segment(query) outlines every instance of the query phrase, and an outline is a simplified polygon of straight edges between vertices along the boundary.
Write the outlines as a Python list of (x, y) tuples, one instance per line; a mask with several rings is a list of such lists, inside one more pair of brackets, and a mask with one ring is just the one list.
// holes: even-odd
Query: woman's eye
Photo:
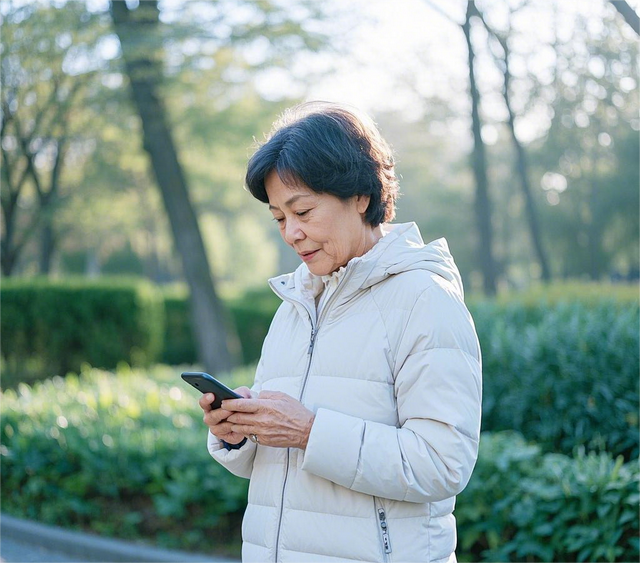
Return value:
[(284, 220), (284, 218), (274, 218), (273, 220), (277, 222), (278, 223), (282, 223)]
[(296, 215), (301, 216), (303, 216), (307, 214), (309, 210), (308, 210), (301, 212), (297, 212)]

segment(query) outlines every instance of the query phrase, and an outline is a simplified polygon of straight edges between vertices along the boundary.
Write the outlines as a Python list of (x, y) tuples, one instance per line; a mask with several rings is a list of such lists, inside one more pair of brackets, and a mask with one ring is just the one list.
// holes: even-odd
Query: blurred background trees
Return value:
[[(637, 35), (611, 1), (572, 6), (550, 1), (442, 3), (431, 1), (408, 3), (394, 13), (377, 4), (325, 5), (321, 10), (310, 2), (136, 2), (17, 0), (2, 3), (2, 270), (3, 276), (132, 274), (163, 284), (188, 282), (196, 310), (208, 318), (223, 318), (216, 292), (228, 297), (265, 284), (266, 277), (295, 268), (298, 260), (280, 240), (263, 206), (242, 190), (244, 168), (254, 146), (283, 108), (308, 98), (328, 98), (355, 103), (372, 113), (397, 152), (402, 179), (397, 221), (417, 221), (427, 241), (444, 235), (449, 241), (468, 289), (488, 294), (552, 279), (637, 279), (639, 254)], [(164, 130), (174, 149), (153, 133), (149, 100), (131, 98), (131, 62), (137, 57), (152, 74), (146, 77), (166, 113)], [(232, 329), (209, 329), (199, 339), (200, 358), (207, 356), (205, 342), (226, 342), (205, 363), (230, 367), (235, 347)], [(402, 17), (402, 9), (433, 32), (427, 37), (416, 36)], [(128, 59), (123, 59), (124, 24), (133, 28)], [(155, 26), (145, 25), (141, 18), (153, 6)], [(109, 5), (127, 21), (114, 27)], [(183, 211), (167, 194), (182, 193)], [(371, 86), (360, 80), (359, 72), (374, 78)], [(175, 162), (172, 176), (161, 166)], [(206, 325), (193, 314), (193, 327)]]
[[(227, 370), (237, 358), (239, 339), (242, 368), (227, 376), (228, 385), (250, 384), (264, 337), (280, 301), (265, 284), (268, 277), (297, 268), (298, 257), (283, 243), (266, 207), (242, 189), (247, 160), (282, 109), (311, 98), (351, 103), (371, 113), (396, 152), (401, 183), (397, 222), (416, 221), (426, 241), (445, 236), (460, 269), (483, 351), (484, 386), (481, 452), (476, 472), (457, 508), (460, 560), (562, 560), (625, 561), (638, 559), (638, 423), (639, 131), (637, 1), (475, 0), (349, 0), (267, 0), (4, 0), (0, 2), (1, 266), (2, 399), (8, 406), (0, 430), (4, 509), (15, 515), (183, 548), (238, 552), (239, 522), (246, 500), (246, 484), (225, 472), (216, 473), (202, 444), (201, 415), (194, 396), (176, 381), (181, 368)], [(217, 330), (203, 329), (201, 318), (212, 321)], [(199, 285), (205, 298), (192, 299)], [(201, 505), (202, 490), (212, 502)]]

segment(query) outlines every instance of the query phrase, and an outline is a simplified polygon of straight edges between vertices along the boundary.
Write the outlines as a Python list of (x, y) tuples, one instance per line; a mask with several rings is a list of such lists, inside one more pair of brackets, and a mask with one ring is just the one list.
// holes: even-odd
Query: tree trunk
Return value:
[(493, 243), (491, 219), (491, 208), (488, 189), (485, 148), (481, 135), (481, 125), (479, 113), (479, 94), (476, 84), (474, 68), (474, 52), (471, 40), (471, 25), (470, 20), (476, 9), (473, 1), (469, 1), (465, 22), (462, 26), (468, 46), (469, 73), (470, 79), (470, 91), (472, 106), (472, 129), (474, 141), (474, 146), (472, 156), (473, 168), (476, 185), (475, 202), (476, 219), (479, 233), (479, 241), (478, 256), (480, 260), (480, 267), (483, 274), (483, 285), (485, 294), (491, 296), (496, 294), (496, 265), (493, 255)]
[(41, 234), (40, 245), (40, 252), (39, 269), (41, 274), (48, 276), (51, 272), (51, 266), (53, 254), (55, 246), (54, 228), (48, 220), (43, 226)]
[(509, 55), (508, 49), (506, 41), (501, 42), (505, 54), (504, 59), (504, 78), (503, 95), (508, 112), (508, 124), (512, 139), (516, 152), (517, 162), (516, 167), (522, 190), (525, 197), (525, 206), (531, 237), (535, 252), (541, 267), (542, 279), (546, 282), (551, 281), (551, 276), (545, 252), (543, 246), (535, 204), (528, 178), (528, 167), (524, 148), (517, 137), (515, 130), (515, 116), (510, 103), (509, 84), (510, 86)]
[[(186, 279), (190, 289), (193, 334), (196, 339), (199, 359), (208, 371), (215, 373), (230, 370), (234, 364), (234, 356), (239, 356), (239, 343), (216, 292), (195, 212), (191, 204), (186, 183), (173, 141), (164, 108), (157, 90), (162, 78), (157, 46), (148, 44), (156, 40), (159, 21), (159, 10), (156, 0), (140, 2), (137, 9), (129, 10), (125, 2), (111, 1), (111, 12), (116, 33), (119, 37), (126, 69), (130, 82), (134, 102), (142, 122), (144, 147), (149, 156), (170, 222), (176, 246), (181, 258)], [(138, 49), (140, 36), (145, 40), (145, 51), (142, 57)]]
[(617, 10), (624, 18), (627, 23), (634, 31), (638, 35), (640, 35), (640, 19), (636, 12), (631, 7), (625, 0), (611, 0), (611, 2)]
[[(601, 223), (598, 219), (597, 198), (597, 187), (594, 180), (589, 180), (589, 213), (588, 222), (586, 226), (589, 273), (590, 278), (594, 281), (600, 281), (602, 266), (601, 243)], [(596, 173), (597, 167), (597, 157), (595, 157), (591, 169), (591, 178)]]
[[(0, 244), (1, 251), (0, 254), (0, 264), (3, 276), (12, 276), (14, 266), (17, 258), (13, 241), (14, 235), (14, 230), (15, 210), (17, 203), (18, 194), (10, 190), (5, 184), (2, 205), (2, 209), (4, 228), (4, 235)], [(5, 163), (4, 172), (8, 171)]]

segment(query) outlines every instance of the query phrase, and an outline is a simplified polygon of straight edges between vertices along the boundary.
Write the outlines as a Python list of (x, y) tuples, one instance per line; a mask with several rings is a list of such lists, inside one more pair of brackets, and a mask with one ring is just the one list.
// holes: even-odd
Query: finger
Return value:
[(242, 413), (234, 412), (227, 417), (227, 422), (235, 424), (244, 424), (255, 425), (257, 421), (255, 413)]
[(223, 422), (216, 425), (212, 428), (210, 427), (212, 431), (216, 436), (224, 438), (224, 436), (233, 433), (232, 424), (228, 422)]
[(211, 405), (214, 401), (216, 396), (212, 393), (205, 393), (199, 400), (199, 404), (202, 409), (206, 412), (208, 412), (212, 410)]
[(206, 412), (203, 418), (204, 422), (208, 425), (213, 425), (218, 424), (232, 414), (230, 411), (226, 411), (222, 409), (214, 409), (216, 410)]
[(242, 386), (237, 388), (234, 391), (239, 394), (246, 399), (248, 399), (252, 398), (252, 394), (250, 389), (246, 386)]
[(285, 394), (280, 392), (275, 391), (271, 391), (265, 390), (266, 391), (261, 391), (258, 396), (258, 398), (262, 399), (266, 399), (275, 398), (281, 395)]
[(247, 436), (258, 433), (259, 429), (252, 425), (246, 425), (231, 424), (230, 428), (232, 432), (235, 432)]
[(262, 407), (258, 399), (228, 399), (223, 401), (222, 402), (222, 408), (226, 410), (240, 412), (256, 412)]

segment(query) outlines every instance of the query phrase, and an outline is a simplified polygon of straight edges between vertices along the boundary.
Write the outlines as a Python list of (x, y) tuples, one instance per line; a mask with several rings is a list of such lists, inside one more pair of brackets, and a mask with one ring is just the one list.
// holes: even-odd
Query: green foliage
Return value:
[(466, 561), (637, 561), (639, 556), (638, 545), (639, 516), (638, 511), (640, 475), (637, 460), (624, 464), (621, 456), (614, 460), (610, 454), (578, 451), (572, 457), (551, 453), (543, 454), (539, 446), (528, 444), (517, 432), (488, 433), (484, 432), (481, 439), (479, 459), (468, 486), (458, 498), (456, 512), (459, 542), (459, 559)]
[(104, 279), (93, 281), (81, 278), (53, 281), (43, 278), (5, 280), (0, 291), (2, 306), (1, 326), (2, 354), (5, 364), (3, 372), (3, 385), (11, 384), (14, 377), (24, 378), (26, 363), (31, 362), (32, 376), (49, 376), (78, 370), (86, 362), (97, 367), (113, 368), (122, 360), (135, 365), (147, 365), (157, 359), (162, 347), (164, 311), (161, 295), (153, 285), (142, 280)]
[[(38, 383), (32, 388), (24, 384), (2, 393), (3, 413), (1, 435), (3, 509), (15, 515), (63, 526), (78, 527), (124, 538), (149, 537), (161, 545), (204, 551), (220, 547), (221, 543), (238, 538), (240, 518), (246, 503), (247, 481), (234, 477), (210, 458), (206, 448), (207, 432), (197, 400), (199, 393), (179, 380), (180, 369), (162, 367), (147, 372), (122, 365), (116, 374), (93, 369), (82, 373)], [(237, 372), (227, 383), (235, 387), (250, 381), (253, 373), (250, 369)]]
[(165, 326), (164, 345), (161, 358), (162, 363), (173, 365), (188, 363), (195, 363), (197, 359), (197, 353), (190, 322), (190, 309), (186, 288), (171, 288), (163, 292), (166, 322)]
[[(528, 315), (533, 315), (544, 312), (548, 307), (569, 302), (577, 302), (586, 306), (596, 306), (606, 302), (612, 302), (623, 306), (637, 304), (640, 298), (639, 284), (619, 284), (588, 282), (572, 280), (573, 281), (556, 281), (548, 284), (536, 283), (523, 290), (514, 290), (502, 292), (492, 300), (495, 304), (504, 307), (517, 306), (527, 310)], [(470, 307), (486, 302), (486, 297), (471, 295), (466, 300)], [(541, 318), (539, 316), (528, 317), (533, 320)]]
[[(161, 545), (201, 551), (226, 549), (237, 555), (240, 519), (246, 503), (247, 481), (234, 477), (211, 459), (206, 450), (206, 432), (197, 403), (199, 393), (179, 381), (180, 368), (157, 367), (150, 371), (132, 370), (123, 364), (115, 374), (94, 369), (36, 384), (33, 388), (23, 384), (2, 394), (3, 412), (0, 455), (4, 510), (14, 515), (125, 538), (147, 538)], [(460, 560), (507, 561), (627, 561), (638, 559), (638, 496), (639, 473), (637, 461), (626, 464), (606, 453), (546, 454), (514, 432), (482, 433), (479, 459), (469, 485), (459, 497), (456, 510)], [(226, 382), (232, 387), (251, 382), (254, 367), (236, 371)]]
[[(226, 304), (240, 339), (242, 350), (242, 361), (244, 365), (257, 361), (260, 355), (263, 341), (267, 333), (274, 314), (281, 301), (268, 287), (260, 290), (250, 290), (238, 297), (228, 300)], [(169, 364), (184, 363), (194, 363), (197, 358), (189, 318), (190, 313), (188, 297), (185, 289), (173, 288), (164, 292), (164, 297), (167, 320), (165, 336), (165, 346), (162, 357), (162, 361)]]
[(562, 303), (556, 305), (522, 306), (516, 302), (501, 304), (487, 303), (475, 305), (472, 310), (483, 352), (484, 393), (483, 402), (483, 430), (519, 430), (528, 439), (536, 441), (547, 451), (556, 451), (570, 454), (575, 446), (583, 445), (589, 449), (603, 449), (615, 455), (623, 454), (627, 460), (638, 456), (638, 439), (639, 307), (637, 301), (617, 303), (608, 299), (586, 305), (577, 301)]
[[(569, 455), (575, 446), (584, 445), (590, 448), (602, 448), (630, 459), (638, 455), (638, 334), (638, 294), (636, 286), (614, 286), (573, 282), (534, 287), (523, 293), (502, 295), (492, 301), (470, 299), (469, 304), (482, 346), (484, 383), (483, 430), (516, 429), (548, 451), (559, 451)], [(248, 292), (227, 302), (239, 333), (243, 349), (243, 360), (247, 363), (257, 361), (270, 322), (280, 301), (269, 288)], [(168, 322), (163, 359), (168, 363), (195, 362), (195, 355), (188, 318), (187, 294), (174, 292), (165, 294)]]

